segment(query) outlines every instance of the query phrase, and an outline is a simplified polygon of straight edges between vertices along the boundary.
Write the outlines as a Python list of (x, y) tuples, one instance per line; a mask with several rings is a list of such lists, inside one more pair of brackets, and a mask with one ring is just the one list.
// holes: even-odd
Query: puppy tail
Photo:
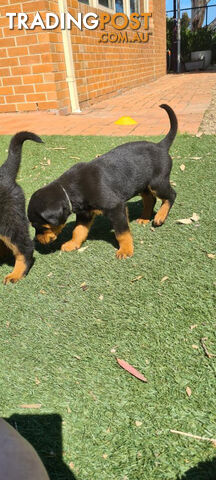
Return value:
[(30, 140), (34, 141), (38, 143), (43, 143), (43, 142), (40, 137), (35, 134), (31, 132), (23, 131), (21, 131), (13, 136), (10, 143), (8, 153), (8, 157), (7, 159), (1, 168), (1, 171), (6, 169), (7, 175), (10, 179), (15, 181), (19, 168), (21, 160), (21, 156), (22, 146), (25, 140)]
[(176, 135), (178, 127), (178, 123), (177, 118), (174, 112), (170, 106), (166, 104), (162, 104), (161, 103), (160, 108), (163, 108), (168, 114), (170, 120), (170, 124), (171, 126), (169, 131), (165, 138), (159, 143), (164, 146), (169, 150), (170, 147)]

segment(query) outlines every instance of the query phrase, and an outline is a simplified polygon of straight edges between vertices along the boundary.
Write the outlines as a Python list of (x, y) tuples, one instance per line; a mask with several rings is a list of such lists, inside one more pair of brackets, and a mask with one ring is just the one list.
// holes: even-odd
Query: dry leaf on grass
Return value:
[(116, 349), (114, 348), (112, 348), (110, 352), (112, 353), (116, 353)]
[(84, 246), (86, 247), (82, 247), (77, 250), (78, 253), (81, 253), (85, 251), (88, 247), (89, 246)]
[(186, 392), (188, 396), (189, 397), (190, 397), (192, 393), (191, 388), (189, 386), (186, 388)]
[(215, 258), (215, 254), (210, 254), (212, 253), (208, 254), (207, 253), (207, 257), (211, 259), (214, 259)]
[(80, 286), (80, 289), (81, 287), (83, 291), (86, 291), (88, 288), (87, 284), (85, 283), (87, 282), (83, 282)]
[(102, 457), (105, 459), (107, 459), (108, 455), (107, 454), (103, 454)]
[(138, 276), (131, 280), (131, 283), (138, 281), (144, 277), (141, 275)]
[(198, 132), (196, 135), (197, 138), (200, 138), (203, 134), (203, 132)]
[(73, 462), (70, 462), (69, 465), (70, 469), (74, 469), (75, 466)]
[(183, 164), (180, 165), (180, 170), (183, 172), (185, 169), (185, 165)]
[(195, 222), (197, 222), (200, 218), (200, 216), (198, 214), (194, 213), (193, 214), (191, 217), (191, 220)]
[(46, 147), (47, 150), (66, 150), (66, 147)]
[(143, 424), (142, 423), (141, 421), (135, 421), (136, 426), (139, 427)]
[(67, 413), (69, 413), (70, 415), (71, 411), (71, 410), (69, 406), (67, 406)]
[(35, 377), (35, 384), (38, 385), (41, 383), (39, 379), (37, 378), (39, 377)]
[(168, 276), (164, 276), (161, 280), (161, 283), (166, 282), (164, 281), (168, 280), (169, 277)]
[(176, 186), (176, 182), (175, 182), (171, 180), (170, 179), (170, 183), (172, 186)]
[(193, 324), (195, 325), (191, 325), (190, 328), (192, 330), (195, 328), (197, 328), (197, 324)]
[(19, 406), (21, 407), (19, 408), (28, 409), (40, 409), (42, 405), (40, 404), (23, 404)]
[(118, 363), (121, 367), (140, 380), (144, 382), (148, 382), (147, 381), (146, 377), (137, 370), (131, 365), (125, 361), (121, 359), (118, 358), (116, 359)]
[(195, 157), (190, 157), (190, 159), (198, 160), (203, 158), (202, 157), (194, 156)]
[(194, 344), (193, 343), (192, 348), (198, 350), (200, 348), (196, 345)]
[(189, 225), (193, 223), (194, 222), (190, 219), (192, 218), (185, 218), (183, 219), (179, 219), (175, 222), (178, 224)]
[(104, 298), (103, 294), (102, 293), (99, 297), (99, 301), (100, 299), (102, 301)]
[(182, 219), (179, 219), (175, 222), (179, 224), (189, 225), (193, 223), (193, 222), (197, 222), (200, 218), (198, 214), (194, 213), (193, 214), (191, 217)]
[(42, 289), (38, 292), (44, 295), (46, 294), (46, 291)]

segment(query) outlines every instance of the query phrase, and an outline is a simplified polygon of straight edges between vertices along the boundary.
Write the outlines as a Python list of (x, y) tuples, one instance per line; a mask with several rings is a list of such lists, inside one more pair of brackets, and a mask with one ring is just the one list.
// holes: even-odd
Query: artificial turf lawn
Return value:
[[(130, 224), (135, 246), (134, 258), (120, 261), (115, 258), (116, 243), (108, 221), (102, 217), (97, 218), (82, 252), (60, 253), (57, 248), (63, 239), (69, 239), (75, 216), (70, 217), (65, 232), (51, 248), (40, 247), (35, 252), (35, 263), (27, 278), (16, 285), (0, 286), (1, 323), (0, 392), (1, 416), (8, 418), (16, 414), (14, 425), (35, 444), (49, 470), (51, 480), (133, 480), (180, 479), (185, 471), (187, 479), (212, 480), (216, 479), (215, 449), (211, 444), (171, 434), (170, 428), (207, 437), (216, 437), (215, 358), (206, 358), (200, 343), (201, 337), (207, 337), (206, 344), (210, 352), (216, 353), (214, 305), (213, 295), (215, 259), (208, 258), (207, 253), (214, 253), (215, 227), (215, 137), (179, 135), (170, 151), (174, 158), (171, 179), (176, 183), (177, 199), (164, 226), (153, 231), (134, 222), (141, 210), (141, 203), (138, 197), (129, 202)], [(76, 137), (44, 136), (45, 146), (28, 142), (24, 145), (22, 163), (18, 178), (28, 200), (33, 191), (57, 177), (78, 160), (87, 161), (122, 143), (141, 138)], [(147, 385), (132, 377), (118, 366), (115, 356), (127, 361), (140, 370), (148, 379)], [(191, 216), (195, 211), (201, 219), (192, 225), (178, 225), (175, 220)], [(1, 161), (5, 158), (10, 137), (1, 137), (0, 148)], [(13, 268), (4, 263), (1, 267), (1, 279)], [(22, 409), (21, 404), (41, 404), (41, 409)], [(65, 464), (71, 468), (71, 472), (61, 464), (61, 454)], [(188, 385), (192, 392), (190, 397), (185, 393)], [(183, 162), (186, 168), (183, 173), (179, 167)], [(143, 278), (132, 282), (139, 275)], [(169, 279), (160, 282), (165, 275)]]

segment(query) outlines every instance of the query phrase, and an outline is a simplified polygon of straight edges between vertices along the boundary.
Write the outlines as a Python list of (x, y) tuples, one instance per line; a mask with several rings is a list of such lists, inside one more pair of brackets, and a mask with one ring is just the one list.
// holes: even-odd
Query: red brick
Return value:
[(27, 94), (26, 96), (27, 102), (37, 102), (37, 103), (41, 101), (42, 102), (46, 100), (46, 95), (43, 93), (36, 93), (34, 94)]
[(21, 65), (31, 65), (40, 63), (41, 59), (40, 60), (40, 55), (25, 55), (27, 56), (20, 57), (19, 60)]
[(25, 100), (25, 99), (24, 95), (14, 95), (10, 96), (6, 96), (6, 103), (17, 103), (24, 102)]
[(23, 77), (23, 83), (26, 84), (31, 84), (42, 83), (43, 81), (43, 76), (41, 75), (28, 75)]
[(11, 68), (12, 74), (12, 75), (16, 76), (17, 75), (22, 75), (20, 76), (26, 75), (31, 73), (31, 67), (29, 66), (19, 66)]
[(34, 111), (38, 110), (38, 108), (36, 104), (34, 103), (28, 103), (27, 102), (23, 103), (17, 104), (17, 111), (26, 111), (26, 112), (30, 111)]
[(7, 86), (8, 85), (18, 85), (22, 83), (22, 78), (20, 77), (6, 77), (4, 78), (3, 79), (3, 85)]

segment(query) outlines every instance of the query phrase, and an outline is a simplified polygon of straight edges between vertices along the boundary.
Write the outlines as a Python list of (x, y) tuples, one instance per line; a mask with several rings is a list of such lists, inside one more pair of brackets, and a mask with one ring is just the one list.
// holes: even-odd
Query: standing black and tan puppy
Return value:
[(16, 179), (21, 159), (21, 155), (22, 145), (25, 140), (32, 140), (42, 144), (42, 140), (36, 135), (30, 132), (20, 132), (13, 137), (10, 143), (8, 153), (8, 157), (4, 164), (0, 167), (0, 203), (1, 207), (0, 212), (0, 255), (1, 259), (8, 254), (8, 250), (12, 251), (15, 258), (15, 263), (14, 270), (4, 278), (4, 285), (10, 282), (15, 283), (27, 274), (33, 262), (33, 243), (30, 238), (28, 228), (28, 222), (25, 211), (25, 198), (21, 187), (16, 183)]
[(168, 112), (171, 125), (170, 131), (162, 141), (156, 144), (151, 142), (141, 141), (127, 143), (116, 148), (94, 160), (89, 163), (78, 163), (53, 182), (35, 192), (31, 198), (28, 209), (28, 217), (36, 231), (36, 236), (39, 241), (44, 244), (55, 240), (63, 228), (68, 217), (72, 212), (76, 213), (76, 223), (71, 240), (63, 244), (61, 248), (64, 251), (71, 251), (79, 248), (86, 239), (96, 214), (105, 214), (111, 221), (120, 247), (116, 254), (118, 258), (125, 258), (133, 255), (133, 242), (129, 227), (126, 202), (137, 194), (141, 194), (143, 201), (143, 210), (142, 215), (138, 222), (145, 224), (151, 220), (157, 196), (162, 200), (162, 204), (153, 221), (154, 226), (159, 226), (163, 224), (175, 200), (176, 194), (170, 184), (169, 178), (172, 165), (172, 160), (168, 152), (177, 132), (177, 121), (174, 111), (167, 105), (160, 106)]

